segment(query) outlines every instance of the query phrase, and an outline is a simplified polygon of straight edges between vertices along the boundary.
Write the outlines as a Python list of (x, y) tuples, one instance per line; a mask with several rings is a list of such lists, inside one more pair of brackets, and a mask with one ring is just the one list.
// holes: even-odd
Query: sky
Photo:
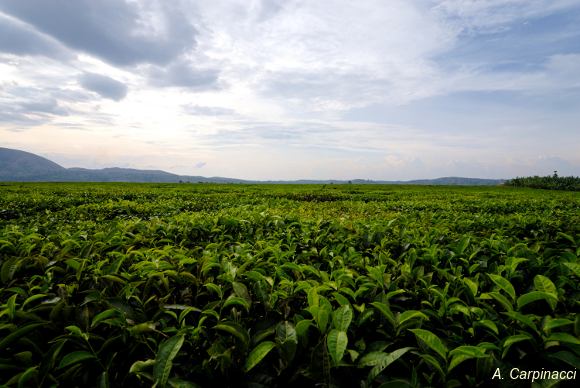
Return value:
[(183, 175), (260, 179), (352, 179), (399, 180), (456, 176), (490, 178), (553, 174), (580, 175), (580, 0), (219, 0), (205, 1), (183, 0), (0, 0), (0, 146), (33, 152), (67, 167), (160, 169)]

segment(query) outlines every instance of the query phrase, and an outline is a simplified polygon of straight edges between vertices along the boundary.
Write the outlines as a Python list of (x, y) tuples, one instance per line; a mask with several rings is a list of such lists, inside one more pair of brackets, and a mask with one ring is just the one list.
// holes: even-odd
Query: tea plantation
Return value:
[(574, 371), (580, 368), (580, 193), (507, 187), (446, 187), (339, 185), (85, 184), (6, 184), (0, 184), (0, 386), (198, 387), (352, 387), (577, 386), (578, 380), (510, 378), (510, 371)]

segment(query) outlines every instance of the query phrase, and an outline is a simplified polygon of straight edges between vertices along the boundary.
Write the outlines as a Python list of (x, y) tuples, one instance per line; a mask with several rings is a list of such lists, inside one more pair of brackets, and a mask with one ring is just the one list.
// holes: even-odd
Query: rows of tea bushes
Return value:
[[(494, 188), (422, 188), (343, 185), (335, 187), (291, 186), (8, 184), (0, 187), (0, 312), (0, 383), (8, 386), (193, 387), (229, 387), (324, 386), (328, 387), (529, 386), (531, 381), (511, 381), (506, 378), (513, 367), (525, 370), (572, 370), (580, 368), (580, 197), (574, 193)], [(535, 381), (536, 386), (553, 386), (558, 380)], [(491, 380), (498, 367), (505, 380)]]

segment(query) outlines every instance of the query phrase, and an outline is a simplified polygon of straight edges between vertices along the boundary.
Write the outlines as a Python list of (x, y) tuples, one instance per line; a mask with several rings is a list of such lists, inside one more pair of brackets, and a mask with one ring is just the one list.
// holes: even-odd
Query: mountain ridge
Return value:
[(161, 170), (145, 170), (128, 168), (112, 167), (100, 169), (91, 169), (76, 167), (66, 168), (48, 159), (26, 151), (0, 147), (0, 181), (29, 182), (119, 182), (152, 183), (241, 183), (264, 184), (399, 184), (426, 185), (498, 185), (506, 181), (502, 179), (490, 179), (455, 177), (444, 177), (433, 179), (423, 179), (404, 181), (371, 180), (357, 179), (350, 180), (314, 179), (284, 180), (246, 180), (233, 178), (219, 177), (189, 176), (175, 174)]

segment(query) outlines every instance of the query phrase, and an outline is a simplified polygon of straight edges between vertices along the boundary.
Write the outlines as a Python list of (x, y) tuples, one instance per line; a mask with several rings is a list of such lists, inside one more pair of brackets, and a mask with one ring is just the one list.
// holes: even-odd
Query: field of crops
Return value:
[[(509, 379), (511, 370), (573, 371), (580, 368), (580, 194), (505, 187), (477, 188), (345, 185), (312, 186), (175, 184), (0, 184), (0, 383), (8, 386), (217, 387), (334, 386), (338, 387), (531, 386), (531, 379)], [(559, 379), (535, 380), (536, 386), (555, 386)], [(561, 386), (577, 386), (578, 380), (567, 380)], [(499, 369), (503, 379), (491, 379)]]

